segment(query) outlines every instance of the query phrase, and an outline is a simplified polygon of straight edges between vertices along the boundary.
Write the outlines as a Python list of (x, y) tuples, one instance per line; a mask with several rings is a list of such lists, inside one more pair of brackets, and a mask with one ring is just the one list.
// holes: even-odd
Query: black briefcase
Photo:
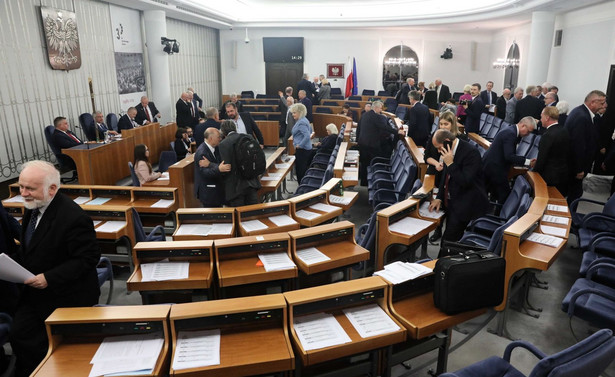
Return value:
[(485, 250), (467, 250), (470, 246), (458, 244), (448, 244), (449, 249), (459, 253), (438, 259), (434, 271), (435, 278), (434, 295), (434, 305), (447, 314), (452, 314), (487, 307), (497, 306), (502, 302), (503, 298), (505, 270), (505, 259)]

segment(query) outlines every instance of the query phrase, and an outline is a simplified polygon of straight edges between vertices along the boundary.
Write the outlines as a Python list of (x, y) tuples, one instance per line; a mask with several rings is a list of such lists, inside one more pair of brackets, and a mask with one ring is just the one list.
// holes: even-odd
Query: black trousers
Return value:
[(367, 168), (370, 164), (370, 163), (373, 158), (378, 156), (379, 149), (361, 145), (359, 145), (359, 151), (360, 155), (359, 160), (359, 177), (361, 186), (367, 186)]
[(258, 190), (251, 187), (247, 187), (243, 193), (236, 197), (230, 200), (227, 205), (231, 207), (237, 207), (241, 206), (254, 204), (258, 204), (258, 193), (257, 195)]
[(575, 200), (581, 197), (583, 193), (583, 189), (582, 185), (583, 179), (578, 179), (574, 177), (573, 177), (570, 182), (568, 189), (568, 193), (567, 200), (569, 206), (574, 200)]
[(295, 168), (297, 177), (297, 181), (300, 185), (300, 183), (306, 172), (310, 163), (312, 155), (312, 150), (300, 149), (295, 149), (295, 156), (296, 157), (295, 164)]
[(468, 224), (469, 224), (470, 220), (460, 220), (456, 215), (446, 214), (446, 225), (445, 230), (442, 236), (441, 243), (441, 247), (438, 256), (440, 258), (448, 255), (447, 249), (443, 248), (445, 241), (457, 242), (461, 239)]
[(42, 313), (36, 309), (34, 304), (30, 303), (21, 303), (17, 309), (11, 329), (10, 334), (10, 341), (13, 352), (17, 357), (15, 377), (24, 377), (29, 376), (44, 358), (48, 350), (48, 340), (44, 321), (50, 313)]

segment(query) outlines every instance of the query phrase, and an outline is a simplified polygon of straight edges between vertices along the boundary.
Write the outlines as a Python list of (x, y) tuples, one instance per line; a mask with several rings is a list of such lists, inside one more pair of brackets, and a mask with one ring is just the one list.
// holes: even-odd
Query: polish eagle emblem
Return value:
[(54, 69), (63, 69), (67, 70), (79, 68), (81, 64), (78, 31), (74, 13), (60, 10), (55, 10), (47, 8), (45, 13), (43, 9), (43, 25), (47, 42), (48, 51), (50, 63)]
[(334, 76), (338, 76), (340, 71), (341, 70), (337, 67), (333, 67), (331, 70)]

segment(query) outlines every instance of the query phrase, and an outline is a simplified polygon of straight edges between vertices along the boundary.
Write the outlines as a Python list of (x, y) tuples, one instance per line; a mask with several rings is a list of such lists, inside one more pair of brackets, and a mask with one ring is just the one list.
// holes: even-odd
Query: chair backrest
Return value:
[(530, 207), (533, 200), (529, 193), (525, 193), (522, 197), (518, 208), (516, 213), (514, 214), (519, 218), (520, 218), (526, 214)]
[(387, 98), (384, 103), (387, 112), (395, 113), (396, 110), (398, 105), (397, 100), (396, 102), (395, 98)]
[(529, 134), (521, 138), (521, 140), (517, 147), (516, 152), (517, 155), (521, 156), (525, 156), (529, 151), (536, 135), (532, 133)]
[(338, 103), (335, 101), (325, 101), (327, 100), (323, 101), (322, 105), (325, 106), (338, 106)]
[(504, 230), (514, 223), (518, 218), (517, 216), (512, 216), (508, 221), (499, 227), (495, 230), (492, 236), (489, 244), (487, 250), (497, 255), (501, 255), (501, 249), (503, 237)]
[(531, 191), (531, 186), (525, 177), (518, 175), (516, 179), (513, 186), (512, 191), (516, 191), (518, 193), (519, 197), (521, 197), (526, 193), (530, 193)]
[(118, 118), (116, 114), (114, 113), (108, 113), (106, 117), (106, 124), (108, 127), (109, 128), (115, 131), (118, 131), (117, 125), (118, 123)]
[(371, 90), (365, 89), (362, 91), (362, 95), (367, 96), (374, 96), (375, 94), (375, 90)]
[(361, 101), (362, 99), (362, 97), (357, 95), (352, 95), (354, 96), (349, 96), (347, 99), (347, 100), (352, 101)]
[(333, 88), (332, 86), (330, 93), (333, 95), (341, 95), (342, 93), (341, 88)]
[(267, 119), (267, 118), (266, 114), (253, 114), (252, 117), (255, 120), (259, 120), (266, 121)]
[(532, 159), (537, 157), (538, 153), (538, 147), (541, 137), (541, 135), (536, 135), (533, 142), (532, 146), (529, 151), (526, 155), (525, 157), (528, 159)]
[[(480, 124), (479, 133), (480, 135), (487, 136), (493, 126), (493, 123), (489, 123), (482, 121)], [(485, 115), (484, 112), (483, 115)]]
[(602, 329), (572, 346), (559, 352), (541, 359), (533, 369), (529, 377), (575, 377), (579, 376), (588, 377), (598, 377), (605, 370), (615, 357), (615, 339), (610, 329)]
[(604, 205), (602, 213), (606, 215), (612, 216), (615, 217), (615, 195), (611, 195), (611, 196)]
[(413, 194), (422, 187), (422, 182), (420, 178), (417, 178), (414, 183), (410, 192)]
[(511, 191), (509, 195), (504, 202), (500, 211), (500, 218), (504, 219), (508, 219), (515, 214), (520, 203), (521, 197), (519, 193), (515, 191)]
[(492, 123), (494, 125), (498, 127), (501, 127), (501, 125), (503, 121), (503, 119), (496, 117), (494, 117)]
[(315, 112), (315, 113), (319, 113), (330, 114), (332, 113), (331, 108), (327, 107), (316, 107)]
[(140, 218), (138, 213), (135, 208), (131, 208), (132, 212), (132, 217), (135, 236), (135, 241), (138, 242), (145, 242), (147, 236), (144, 229)]
[(279, 102), (279, 99), (265, 99), (264, 102), (265, 104), (270, 105), (277, 106)]
[(140, 187), (140, 183), (138, 178), (135, 172), (134, 168), (133, 163), (129, 161), (128, 164), (132, 180), (132, 182), (133, 186), (138, 187)]
[(252, 91), (242, 91), (241, 94), (241, 98), (254, 98), (254, 92)]
[[(347, 105), (349, 105), (349, 107), (354, 108), (360, 108), (361, 106), (359, 102), (346, 102)], [(350, 96), (349, 99), (351, 99)], [(360, 96), (359, 99), (360, 101)]]
[(86, 136), (89, 141), (95, 141), (97, 136), (97, 132), (92, 114), (88, 113), (82, 113), (79, 117), (79, 122)]
[(274, 108), (271, 106), (260, 106), (258, 111), (263, 112), (274, 112)]
[(256, 94), (256, 98), (267, 98), (267, 95), (265, 94)]
[(498, 132), (502, 129), (501, 126), (499, 127), (496, 125), (492, 123), (490, 123), (491, 125), (491, 127), (488, 132), (486, 137), (489, 141), (490, 140), (494, 139)]
[(326, 169), (322, 179), (321, 186), (320, 184), (321, 187), (325, 184), (331, 179), (333, 178), (334, 172), (334, 165), (329, 164)]
[(175, 141), (171, 141), (170, 144), (170, 148), (173, 152), (175, 150), (174, 145), (175, 147)]
[(398, 106), (395, 111), (395, 114), (398, 118), (403, 120), (405, 117), (407, 110), (407, 108), (403, 106)]
[(388, 91), (384, 90), (379, 90), (378, 92), (378, 96), (390, 96), (390, 93)]
[(61, 154), (61, 150), (56, 146), (53, 140), (53, 135), (55, 128), (53, 125), (49, 125), (45, 127), (44, 132), (46, 140), (52, 151), (56, 156), (60, 154)]
[(170, 166), (177, 162), (177, 154), (173, 151), (162, 151), (160, 157), (158, 170), (161, 172), (166, 172)]

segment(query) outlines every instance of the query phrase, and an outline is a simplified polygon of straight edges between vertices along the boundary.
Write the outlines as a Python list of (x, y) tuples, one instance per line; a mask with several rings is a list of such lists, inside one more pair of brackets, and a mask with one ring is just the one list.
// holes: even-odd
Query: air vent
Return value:
[(555, 35), (554, 43), (554, 47), (560, 47), (562, 42), (562, 30), (560, 29), (561, 30), (556, 30)]
[(149, 0), (156, 3), (162, 4), (166, 6), (170, 5), (169, 4), (167, 1), (161, 0)]

